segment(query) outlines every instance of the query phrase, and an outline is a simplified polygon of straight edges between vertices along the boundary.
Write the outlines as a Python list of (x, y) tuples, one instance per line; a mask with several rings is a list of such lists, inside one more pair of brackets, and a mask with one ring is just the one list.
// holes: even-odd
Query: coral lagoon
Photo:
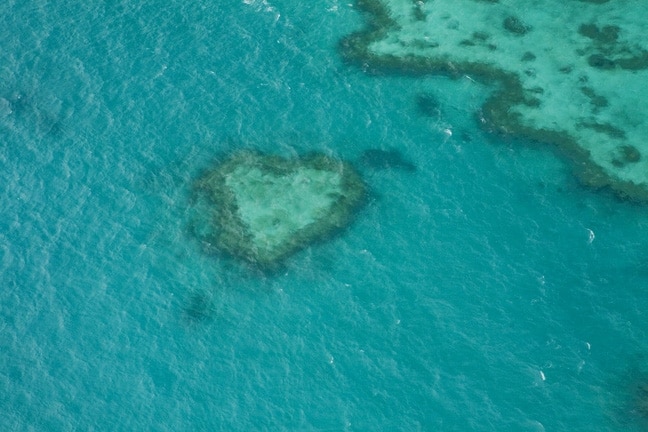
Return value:
[(365, 184), (350, 164), (321, 154), (312, 154), (291, 159), (249, 151), (242, 151), (234, 154), (206, 171), (194, 184), (194, 205), (199, 215), (208, 214), (206, 218), (193, 220), (193, 231), (203, 243), (221, 252), (244, 260), (264, 270), (278, 268), (287, 257), (314, 242), (324, 240), (349, 224), (365, 199)]
[[(572, 160), (578, 178), (590, 186), (611, 188), (624, 198), (648, 202), (648, 52), (645, 41), (648, 25), (643, 13), (637, 12), (638, 2), (598, 0), (519, 0), (514, 3), (495, 0), (359, 0), (355, 3), (367, 16), (366, 28), (340, 41), (340, 52), (346, 60), (359, 66), (369, 73), (440, 74), (494, 85), (495, 90), (478, 114), (478, 119), (486, 129), (505, 134), (514, 134), (524, 138), (556, 145)], [(431, 104), (423, 100), (424, 109)]]

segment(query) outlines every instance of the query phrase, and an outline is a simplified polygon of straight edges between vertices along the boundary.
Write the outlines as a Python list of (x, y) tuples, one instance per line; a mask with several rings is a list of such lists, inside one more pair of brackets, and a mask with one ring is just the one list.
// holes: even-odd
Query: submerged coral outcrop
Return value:
[(363, 151), (359, 159), (361, 165), (377, 170), (388, 169), (398, 169), (411, 172), (416, 171), (416, 166), (404, 157), (402, 153), (396, 149), (390, 149), (386, 150), (374, 148)]
[[(577, 175), (585, 183), (594, 187), (610, 187), (621, 196), (648, 203), (648, 103), (648, 50), (645, 44), (648, 22), (644, 17), (643, 5), (637, 2), (530, 0), (499, 2), (495, 0), (357, 0), (356, 4), (368, 17), (367, 28), (341, 39), (340, 52), (346, 60), (359, 66), (369, 73), (444, 74), (458, 79), (464, 76), (497, 87), (478, 114), (478, 120), (488, 130), (556, 145), (572, 160)], [(423, 105), (427, 111), (428, 100)]]
[(194, 221), (193, 231), (203, 243), (228, 255), (242, 259), (263, 269), (277, 268), (285, 258), (316, 241), (321, 241), (348, 225), (363, 202), (365, 195), (365, 184), (350, 164), (321, 154), (313, 154), (291, 159), (249, 151), (239, 151), (205, 172), (194, 184), (194, 206), (201, 214)]

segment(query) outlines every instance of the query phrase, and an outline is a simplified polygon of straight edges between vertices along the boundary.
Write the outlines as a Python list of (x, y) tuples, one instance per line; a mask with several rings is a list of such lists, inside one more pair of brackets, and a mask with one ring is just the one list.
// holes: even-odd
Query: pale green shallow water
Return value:
[[(363, 27), (362, 15), (344, 2), (247, 1), (225, 5), (205, 2), (97, 3), (4, 2), (0, 8), (0, 173), (2, 181), (0, 235), (0, 430), (354, 430), (539, 430), (640, 431), (648, 427), (637, 406), (637, 384), (648, 380), (646, 305), (648, 300), (647, 207), (622, 201), (608, 191), (585, 188), (574, 179), (571, 165), (545, 146), (483, 131), (476, 118), (489, 90), (471, 80), (427, 76), (371, 75), (343, 62), (336, 48), (339, 39)], [(346, 232), (291, 257), (280, 274), (265, 275), (220, 255), (207, 255), (189, 231), (189, 185), (214, 159), (241, 148), (285, 155), (318, 151), (354, 162), (371, 189), (371, 198)], [(376, 169), (360, 162), (363, 150), (398, 148), (417, 170)]]

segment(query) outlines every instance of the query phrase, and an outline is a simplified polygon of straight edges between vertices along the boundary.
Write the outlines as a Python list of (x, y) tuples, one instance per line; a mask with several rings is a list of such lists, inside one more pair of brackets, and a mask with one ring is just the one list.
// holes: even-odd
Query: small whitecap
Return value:
[(595, 237), (595, 233), (590, 229), (587, 229), (588, 233), (588, 244), (590, 244), (594, 241)]

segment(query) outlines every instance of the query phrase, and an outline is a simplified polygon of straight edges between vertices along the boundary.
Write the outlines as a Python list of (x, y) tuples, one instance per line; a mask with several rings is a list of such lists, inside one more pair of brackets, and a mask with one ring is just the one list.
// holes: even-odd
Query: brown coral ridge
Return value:
[[(205, 172), (194, 184), (195, 201), (202, 201), (200, 212), (209, 214), (198, 219), (209, 226), (193, 228), (203, 244), (207, 244), (220, 253), (242, 260), (265, 272), (271, 272), (280, 269), (287, 258), (312, 244), (330, 239), (348, 226), (364, 203), (366, 192), (365, 184), (352, 166), (347, 162), (316, 153), (290, 159), (251, 151), (239, 151)], [(299, 196), (303, 192), (310, 196)]]
[[(644, 204), (648, 202), (648, 189), (632, 182), (612, 178), (599, 166), (593, 162), (588, 151), (580, 147), (570, 134), (561, 132), (531, 128), (523, 124), (519, 119), (519, 115), (509, 108), (516, 105), (536, 106), (538, 100), (525, 91), (519, 76), (483, 63), (454, 61), (450, 62), (446, 59), (437, 59), (409, 54), (402, 57), (394, 55), (375, 55), (368, 49), (371, 43), (382, 38), (387, 32), (399, 27), (398, 23), (391, 18), (389, 11), (380, 0), (356, 0), (356, 6), (366, 18), (366, 27), (341, 39), (338, 44), (338, 53), (348, 65), (361, 68), (365, 73), (372, 75), (402, 75), (411, 76), (442, 75), (454, 79), (469, 75), (484, 84), (493, 86), (497, 89), (487, 100), (478, 114), (478, 122), (486, 131), (507, 135), (512, 135), (535, 142), (548, 143), (560, 149), (559, 153), (570, 160), (579, 181), (586, 186), (598, 190), (611, 190), (621, 199)], [(607, 34), (598, 37), (611, 37), (612, 31), (604, 29), (598, 31)], [(582, 29), (581, 33), (591, 32), (594, 37), (594, 29)], [(607, 0), (588, 0), (594, 3), (603, 3)], [(626, 69), (632, 66), (624, 64)]]

